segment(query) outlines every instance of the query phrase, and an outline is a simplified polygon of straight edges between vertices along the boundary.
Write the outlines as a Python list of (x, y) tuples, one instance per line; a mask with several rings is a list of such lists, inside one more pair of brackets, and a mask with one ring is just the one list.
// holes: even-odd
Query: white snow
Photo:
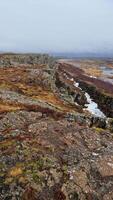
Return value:
[(92, 155), (94, 156), (98, 156), (98, 154), (93, 152)]
[(99, 109), (97, 103), (96, 103), (93, 101), (88, 93), (85, 93), (85, 95), (87, 99), (88, 104), (86, 104), (84, 105), (88, 108), (84, 109), (87, 110), (94, 115), (98, 117), (106, 118), (104, 117), (106, 117), (103, 112)]
[(72, 78), (69, 80), (74, 81), (74, 79)]
[(94, 76), (90, 76), (88, 77), (93, 78), (97, 79), (98, 78)]
[(74, 86), (78, 88), (79, 87), (79, 83), (75, 82), (74, 81)]
[[(85, 92), (85, 97), (86, 95), (87, 101), (89, 103), (85, 104), (85, 107), (87, 107), (83, 110), (87, 110), (94, 115), (98, 117), (105, 118), (106, 118), (106, 117), (102, 111), (98, 108), (98, 104), (93, 101), (88, 93)], [(79, 87), (79, 83), (74, 81), (74, 85), (75, 87), (81, 89), (79, 90), (83, 90)], [(73, 81), (73, 77), (71, 80)], [(77, 105), (76, 102), (75, 104)]]
[(74, 86), (80, 89), (81, 90), (83, 90), (79, 87), (79, 83), (78, 82), (74, 82)]

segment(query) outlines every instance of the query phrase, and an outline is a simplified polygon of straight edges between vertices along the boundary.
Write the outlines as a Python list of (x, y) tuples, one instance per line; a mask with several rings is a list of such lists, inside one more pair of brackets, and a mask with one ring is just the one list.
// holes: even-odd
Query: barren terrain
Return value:
[[(106, 82), (100, 78), (101, 72), (93, 70), (93, 76), (97, 76), (98, 79), (91, 77), (91, 67), (88, 72), (81, 67), (79, 68), (69, 63), (60, 62), (46, 55), (20, 55), (10, 54), (0, 56), (0, 199), (3, 200), (88, 200), (109, 200), (113, 199), (113, 94), (113, 88), (111, 82)], [(91, 95), (92, 99), (98, 104), (98, 108), (106, 115), (105, 119), (94, 115), (85, 109), (87, 104), (86, 92)], [(112, 67), (111, 62), (108, 66)]]

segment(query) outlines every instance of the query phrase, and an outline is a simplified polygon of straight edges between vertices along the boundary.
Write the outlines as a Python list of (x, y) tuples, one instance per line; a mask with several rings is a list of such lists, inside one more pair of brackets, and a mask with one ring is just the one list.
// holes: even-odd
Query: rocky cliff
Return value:
[[(82, 74), (80, 70), (73, 71), (73, 67), (60, 64), (54, 59), (46, 55), (22, 55), (9, 54), (0, 56), (0, 200), (7, 200), (54, 200), (108, 200), (113, 199), (113, 119), (102, 118), (96, 117), (84, 109), (85, 105), (88, 103), (85, 93), (87, 88), (85, 84), (86, 80), (83, 85), (78, 86), (77, 82), (79, 77), (75, 78), (78, 73)], [(80, 76), (79, 80), (83, 81)]]

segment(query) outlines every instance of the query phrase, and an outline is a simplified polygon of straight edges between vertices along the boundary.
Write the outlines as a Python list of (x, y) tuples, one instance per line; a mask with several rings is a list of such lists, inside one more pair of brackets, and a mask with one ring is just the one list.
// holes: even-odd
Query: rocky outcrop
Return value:
[(37, 58), (37, 55), (2, 55), (0, 69), (0, 154), (0, 199), (4, 200), (12, 199), (33, 200), (101, 200), (112, 199), (113, 195), (113, 119), (103, 119), (93, 116), (82, 109), (86, 101), (84, 93), (80, 88), (73, 85), (72, 77), (67, 73), (58, 68), (56, 61), (53, 67), (48, 64), (49, 57), (40, 64), (37, 59), (41, 60), (43, 56)]
[(58, 91), (64, 100), (66, 100), (73, 104), (77, 103), (79, 107), (80, 106), (83, 107), (87, 102), (87, 100), (85, 96), (83, 91), (81, 91), (78, 87), (77, 89), (69, 79), (65, 72), (64, 70), (64, 72), (60, 71), (56, 71), (55, 78), (55, 85), (58, 90)]
[(90, 95), (99, 106), (101, 110), (105, 113), (107, 117), (111, 117), (112, 119), (113, 115), (113, 97), (106, 93), (102, 91), (101, 91), (94, 86), (93, 85), (86, 83), (88, 82), (79, 81), (80, 85), (80, 87), (85, 91), (89, 93), (87, 94), (91, 94)]
[[(100, 79), (94, 76), (89, 76), (85, 73), (87, 72), (88, 73), (90, 69), (87, 66), (87, 60), (85, 64), (85, 70), (82, 66), (82, 64), (86, 61), (82, 61), (82, 59), (80, 64), (78, 65), (82, 67), (76, 67), (76, 62), (75, 60), (74, 64), (70, 64), (67, 62), (68, 63), (63, 62), (59, 63), (59, 70), (61, 71), (65, 71), (65, 73), (67, 73), (69, 77), (73, 78), (76, 82), (78, 82), (80, 87), (83, 91), (88, 93), (94, 101), (95, 102), (97, 103), (99, 107), (103, 112), (106, 116), (112, 118), (113, 116), (113, 84), (112, 84), (105, 79), (106, 81), (102, 80), (104, 79), (104, 77)], [(92, 62), (97, 62), (95, 61), (94, 61)], [(91, 62), (90, 60), (89, 62)], [(92, 67), (93, 69), (93, 66)]]
[(13, 54), (1, 54), (0, 57), (0, 66), (3, 67), (1, 66), (8, 67), (10, 66), (17, 67), (19, 64), (20, 66), (23, 65), (21, 66), (26, 65), (35, 65), (39, 64), (40, 65), (45, 64), (50, 66), (51, 68), (54, 67), (55, 59), (46, 54), (17, 54), (19, 55)]

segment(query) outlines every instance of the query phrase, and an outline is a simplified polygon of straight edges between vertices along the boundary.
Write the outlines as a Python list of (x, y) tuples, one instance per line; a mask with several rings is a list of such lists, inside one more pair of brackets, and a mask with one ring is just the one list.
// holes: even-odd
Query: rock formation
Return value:
[[(0, 199), (3, 200), (59, 200), (109, 200), (113, 199), (113, 118), (99, 118), (93, 115), (84, 109), (87, 99), (85, 95), (86, 86), (85, 83), (87, 82), (82, 76), (81, 70), (77, 68), (74, 72), (72, 66), (60, 64), (47, 55), (22, 55), (9, 54), (0, 56)], [(81, 90), (76, 82), (79, 81)], [(76, 75), (80, 73), (80, 78)], [(81, 82), (84, 82), (83, 87)], [(110, 113), (112, 113), (112, 107)], [(109, 93), (109, 98), (111, 98)]]

